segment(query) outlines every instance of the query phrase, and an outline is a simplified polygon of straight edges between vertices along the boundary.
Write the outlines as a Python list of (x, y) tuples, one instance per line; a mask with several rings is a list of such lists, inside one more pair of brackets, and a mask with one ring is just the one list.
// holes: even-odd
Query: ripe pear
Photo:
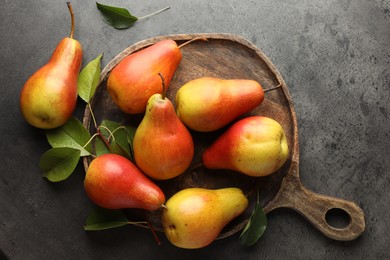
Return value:
[(133, 145), (134, 159), (138, 167), (148, 176), (155, 179), (164, 180), (173, 178), (184, 172), (190, 165), (194, 156), (194, 143), (191, 135), (189, 131), (176, 115), (174, 107), (170, 100), (165, 95), (166, 88), (163, 88), (163, 94), (153, 94), (148, 101), (146, 112), (140, 124), (137, 128), (133, 140)]
[(180, 119), (190, 128), (194, 130), (204, 132), (213, 131), (223, 127), (241, 115), (250, 111), (262, 103), (264, 99), (264, 93), (262, 88), (259, 83), (253, 80), (243, 79), (224, 79), (209, 77), (202, 77), (188, 82), (181, 87), (176, 94), (175, 100), (177, 113)]
[(71, 16), (72, 25), (70, 37), (66, 37), (60, 41), (47, 64), (46, 64), (34, 73), (26, 82), (21, 92), (20, 99), (20, 106), (22, 114), (26, 121), (33, 126), (44, 129), (49, 129), (58, 127), (66, 123), (73, 113), (77, 102), (77, 85), (78, 77), (82, 60), (82, 49), (81, 45), (77, 40), (73, 39), (74, 27), (74, 14), (69, 2), (68, 6)]
[(162, 40), (146, 48), (132, 54), (123, 59), (110, 73), (107, 83), (107, 88), (113, 100), (123, 112), (130, 114), (138, 114), (144, 112), (149, 98), (154, 94), (161, 93), (161, 81), (158, 75), (159, 72), (164, 76), (167, 88), (181, 60), (182, 54), (175, 41), (171, 40)]
[(130, 161), (125, 157), (115, 154), (105, 154), (97, 157), (91, 162), (85, 176), (84, 185), (85, 190), (89, 198), (96, 204), (102, 207), (109, 209), (138, 208), (149, 210), (155, 210), (160, 208), (165, 201), (165, 196), (162, 190), (153, 182), (149, 179)]
[(226, 225), (239, 215), (244, 212), (248, 205), (248, 200), (239, 188), (226, 188), (214, 190), (201, 188), (187, 188), (176, 193), (166, 202), (164, 210), (162, 214), (162, 223), (164, 232), (169, 241), (176, 246), (181, 248), (192, 249), (201, 248), (210, 244), (215, 240)]
[(289, 149), (285, 133), (281, 125), (275, 120), (267, 117), (259, 116), (252, 116), (240, 120), (235, 123), (225, 132), (209, 147), (205, 150), (202, 156), (202, 160), (205, 167), (212, 169), (228, 169), (240, 172), (247, 175), (256, 177), (261, 176), (265, 176), (273, 173), (279, 169), (286, 161), (289, 155)]

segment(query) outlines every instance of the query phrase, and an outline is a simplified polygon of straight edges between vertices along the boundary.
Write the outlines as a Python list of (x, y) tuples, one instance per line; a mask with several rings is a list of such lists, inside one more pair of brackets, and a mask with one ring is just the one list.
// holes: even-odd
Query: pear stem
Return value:
[(161, 72), (159, 72), (159, 75), (162, 81), (162, 99), (164, 100), (166, 97), (166, 90), (165, 81), (163, 76)]
[(196, 37), (192, 39), (185, 42), (178, 46), (179, 49), (185, 46), (194, 41), (200, 40), (207, 41), (209, 40), (205, 37)]
[(162, 9), (147, 15), (143, 16), (137, 19), (139, 20), (144, 19), (157, 14), (164, 11), (168, 9), (170, 9), (169, 5), (168, 7), (166, 7)]
[(74, 36), (74, 14), (72, 6), (70, 2), (66, 2), (71, 16), (71, 29), (70, 36), (69, 36), (72, 40)]
[(274, 87), (273, 87), (263, 90), (264, 93), (275, 90), (281, 87), (281, 84), (278, 85)]

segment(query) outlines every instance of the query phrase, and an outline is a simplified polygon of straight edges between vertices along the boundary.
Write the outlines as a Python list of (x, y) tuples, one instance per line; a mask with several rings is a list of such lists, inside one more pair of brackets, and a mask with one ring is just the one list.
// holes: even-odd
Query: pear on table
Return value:
[(33, 126), (44, 129), (49, 129), (58, 127), (66, 123), (72, 115), (77, 103), (77, 82), (82, 60), (82, 48), (79, 42), (73, 38), (74, 30), (74, 15), (70, 3), (67, 3), (71, 16), (72, 25), (70, 37), (66, 37), (60, 41), (47, 64), (46, 64), (34, 73), (26, 82), (21, 91), (20, 98), (20, 106), (22, 114), (26, 121)]
[(89, 198), (96, 204), (104, 208), (111, 209), (138, 208), (149, 210), (156, 210), (162, 207), (165, 200), (165, 196), (162, 190), (153, 182), (149, 179), (130, 161), (126, 158), (116, 154), (104, 154), (94, 159), (90, 164), (85, 176), (84, 185), (85, 190)]
[(144, 116), (134, 135), (133, 143), (134, 159), (137, 165), (145, 174), (154, 179), (164, 180), (173, 178), (183, 173), (191, 165), (194, 155), (194, 143), (190, 132), (177, 116), (173, 104), (165, 95), (166, 91), (164, 80), (161, 74), (163, 89), (163, 94), (153, 94), (148, 101), (146, 111)]
[(177, 247), (189, 249), (193, 249), (205, 247), (213, 242), (218, 236), (224, 227), (236, 217), (244, 212), (248, 205), (248, 200), (239, 188), (224, 188), (215, 190), (200, 188), (188, 188), (175, 193), (166, 203), (162, 215), (162, 223), (164, 232), (169, 241)]
[(110, 73), (107, 83), (107, 88), (113, 100), (123, 112), (130, 114), (137, 114), (145, 112), (146, 105), (149, 98), (153, 95), (161, 92), (161, 80), (157, 73), (163, 74), (167, 88), (182, 58), (182, 54), (175, 41), (169, 39), (160, 41), (146, 48), (132, 54), (123, 59)]
[(194, 130), (204, 132), (213, 131), (221, 128), (231, 122), (239, 116), (250, 111), (261, 104), (264, 98), (264, 93), (262, 88), (257, 81), (246, 79), (224, 79), (209, 77), (201, 77), (188, 82), (181, 87), (176, 94), (175, 100), (177, 113), (179, 117), (185, 125)]
[(228, 169), (240, 172), (250, 176), (257, 177), (269, 175), (277, 171), (287, 161), (289, 154), (289, 150), (286, 135), (281, 125), (275, 120), (267, 117), (259, 116), (252, 116), (239, 120), (230, 127), (209, 147), (205, 150), (202, 156), (203, 165), (207, 168), (214, 169)]

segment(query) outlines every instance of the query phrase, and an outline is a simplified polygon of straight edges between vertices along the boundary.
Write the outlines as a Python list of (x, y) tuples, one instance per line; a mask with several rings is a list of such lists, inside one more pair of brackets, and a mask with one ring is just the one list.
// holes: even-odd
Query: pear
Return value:
[(149, 210), (155, 210), (161, 208), (165, 200), (165, 196), (162, 190), (153, 182), (149, 179), (130, 161), (125, 157), (115, 154), (105, 154), (97, 157), (91, 162), (86, 173), (84, 184), (85, 191), (89, 198), (96, 204), (102, 207), (109, 209), (138, 208)]
[(223, 127), (241, 115), (250, 111), (262, 103), (264, 96), (263, 90), (259, 83), (253, 80), (245, 79), (224, 79), (209, 77), (201, 77), (188, 82), (181, 87), (176, 94), (175, 102), (177, 114), (187, 127), (194, 130), (204, 132), (213, 131)]
[(174, 245), (181, 248), (192, 249), (205, 247), (212, 243), (218, 236), (224, 227), (235, 218), (239, 215), (244, 212), (248, 205), (248, 200), (239, 188), (225, 188), (213, 190), (202, 188), (188, 188), (175, 193), (166, 203), (162, 215), (162, 223), (164, 232), (169, 241)]
[(158, 75), (159, 72), (164, 76), (167, 88), (182, 58), (182, 54), (175, 41), (169, 39), (160, 41), (146, 48), (132, 54), (123, 59), (112, 71), (109, 76), (107, 83), (107, 88), (113, 100), (123, 112), (130, 114), (135, 114), (144, 113), (148, 99), (154, 94), (161, 93), (161, 81)]
[(166, 90), (164, 80), (163, 81), (163, 94), (154, 94), (148, 100), (146, 112), (140, 124), (137, 128), (133, 140), (133, 145), (134, 159), (137, 165), (145, 174), (154, 179), (164, 180), (173, 178), (184, 172), (190, 165), (194, 156), (194, 143), (191, 135), (189, 131), (177, 116), (173, 104), (165, 95)]
[(33, 126), (44, 129), (49, 129), (58, 127), (66, 123), (73, 113), (77, 102), (77, 82), (82, 60), (82, 48), (79, 42), (73, 38), (74, 30), (74, 16), (71, 4), (67, 2), (71, 17), (72, 24), (70, 36), (61, 40), (54, 51), (48, 63), (35, 72), (26, 82), (21, 91), (20, 98), (20, 106), (22, 114), (26, 121)]
[(277, 171), (286, 161), (289, 155), (289, 149), (285, 133), (281, 125), (275, 120), (271, 118), (260, 116), (252, 116), (239, 120), (230, 127), (209, 147), (205, 150), (202, 156), (203, 165), (207, 168), (214, 169), (230, 169), (251, 176), (256, 177), (269, 175)]

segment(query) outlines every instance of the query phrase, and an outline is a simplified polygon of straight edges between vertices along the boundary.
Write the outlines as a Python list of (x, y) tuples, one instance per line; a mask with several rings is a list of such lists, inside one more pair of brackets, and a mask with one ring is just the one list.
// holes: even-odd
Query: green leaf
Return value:
[(96, 206), (91, 210), (91, 211), (88, 216), (86, 221), (86, 225), (84, 226), (84, 230), (89, 231), (94, 231), (107, 229), (126, 225), (130, 223), (124, 214), (121, 210), (112, 210), (106, 209)]
[(113, 153), (119, 154), (126, 157), (130, 159), (132, 158), (131, 153), (131, 149), (129, 145), (128, 138), (128, 131), (132, 128), (128, 127), (125, 127), (120, 124), (119, 123), (107, 120), (103, 120), (100, 126), (103, 126), (99, 128), (104, 136), (109, 139), (110, 143), (110, 152)]
[(113, 140), (110, 145), (110, 150), (109, 148), (110, 153), (117, 154), (125, 157), (130, 159), (131, 157), (129, 151), (124, 148), (115, 140)]
[(246, 246), (251, 246), (256, 243), (258, 239), (262, 236), (266, 228), (267, 224), (267, 220), (266, 215), (263, 210), (261, 206), (257, 203), (253, 212), (247, 224), (244, 229), (239, 238), (240, 244)]
[(77, 166), (80, 159), (80, 150), (71, 148), (63, 147), (58, 148), (53, 148), (44, 153), (41, 157), (39, 163), (40, 167), (43, 172), (43, 176), (47, 178), (50, 182), (58, 182), (67, 179), (73, 172)]
[(86, 103), (90, 102), (95, 92), (98, 85), (101, 71), (100, 67), (100, 63), (102, 55), (101, 53), (100, 55), (85, 66), (80, 73), (78, 79), (78, 94)]
[(100, 3), (96, 2), (98, 10), (100, 10), (100, 11), (105, 22), (117, 29), (126, 29), (132, 26), (138, 19), (138, 18), (130, 14), (130, 13), (127, 9), (118, 7), (105, 5)]
[(46, 136), (49, 143), (53, 148), (66, 147), (76, 149), (81, 151), (81, 156), (86, 156), (91, 155), (91, 144), (89, 144), (84, 148), (87, 143), (91, 137), (90, 133), (88, 131), (77, 118), (71, 117), (66, 124), (58, 128), (52, 129), (46, 131)]
[(105, 154), (110, 153), (109, 149), (106, 144), (101, 138), (100, 136), (95, 139), (95, 150), (96, 156), (99, 156)]
[(130, 158), (132, 161), (134, 157), (133, 146), (133, 141), (136, 130), (136, 127), (130, 126), (126, 126), (127, 132), (127, 141), (129, 145), (130, 154)]

